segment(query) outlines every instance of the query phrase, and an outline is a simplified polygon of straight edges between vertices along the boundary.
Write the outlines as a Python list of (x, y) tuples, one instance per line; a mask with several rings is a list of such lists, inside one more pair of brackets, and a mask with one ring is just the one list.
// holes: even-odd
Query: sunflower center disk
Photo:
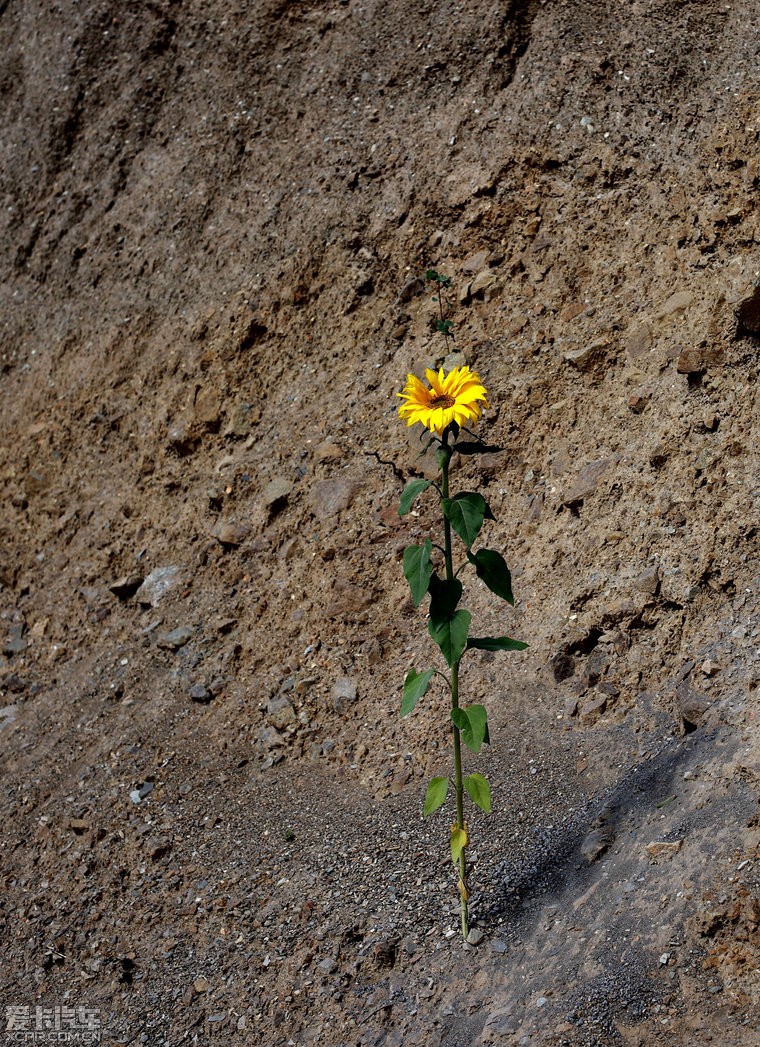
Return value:
[(446, 394), (440, 394), (430, 400), (428, 406), (431, 408), (440, 408), (447, 409), (453, 407), (456, 402), (454, 398)]

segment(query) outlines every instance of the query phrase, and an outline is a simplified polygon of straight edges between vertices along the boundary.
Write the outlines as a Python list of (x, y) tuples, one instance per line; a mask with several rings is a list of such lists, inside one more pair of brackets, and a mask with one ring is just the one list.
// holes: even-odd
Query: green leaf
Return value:
[(488, 549), (480, 549), (474, 554), (467, 552), (468, 560), (475, 566), (477, 575), (491, 591), (513, 605), (514, 601), (511, 585), (511, 575), (506, 563), (501, 555), (496, 551)]
[(427, 269), (425, 275), (425, 279), (429, 281), (437, 281), (440, 279), (439, 275), (437, 271), (433, 269)]
[(484, 498), (480, 494), (472, 492), (463, 492), (450, 499), (442, 499), (442, 508), (445, 515), (458, 535), (462, 538), (468, 549), (472, 546), (486, 518), (490, 519), (494, 518)]
[(398, 515), (402, 516), (408, 513), (417, 497), (432, 484), (432, 480), (419, 479), (415, 479), (408, 484), (403, 493), (399, 504)]
[(451, 830), (450, 844), (452, 860), (454, 864), (458, 863), (461, 855), (468, 842), (468, 837), (466, 829), (454, 825)]
[(428, 589), (429, 582), (433, 572), (433, 565), (431, 561), (432, 543), (428, 537), (423, 546), (409, 546), (404, 550), (403, 559), (403, 566), (404, 574), (409, 584), (415, 606), (419, 605)]
[(471, 617), (470, 613), (465, 610), (459, 610), (441, 620), (437, 620), (431, 617), (428, 623), (428, 631), (441, 650), (448, 665), (452, 667), (458, 662), (466, 647)]
[(517, 651), (526, 649), (529, 645), (524, 642), (504, 636), (502, 637), (493, 637), (469, 638), (467, 642), (467, 648), (479, 649), (489, 651), (508, 651), (512, 650)]
[(426, 817), (433, 813), (442, 806), (446, 798), (449, 786), (449, 779), (446, 777), (434, 777), (429, 783), (424, 803), (423, 812)]
[(475, 704), (465, 708), (451, 709), (451, 719), (459, 730), (463, 741), (472, 752), (477, 754), (486, 738), (487, 726), (487, 714), (484, 706)]
[(464, 779), (464, 785), (470, 797), (477, 806), (487, 814), (491, 812), (491, 796), (489, 783), (486, 778), (478, 773), (473, 773)]
[(401, 708), (401, 717), (405, 716), (413, 710), (418, 700), (426, 693), (431, 679), (435, 672), (435, 668), (424, 672), (418, 673), (412, 669), (407, 675), (404, 682), (402, 703)]
[(435, 324), (436, 330), (443, 333), (447, 335), (451, 333), (451, 329), (453, 325), (453, 321), (447, 319), (447, 320), (436, 319)]
[(430, 617), (440, 623), (454, 614), (462, 595), (463, 589), (462, 583), (458, 579), (442, 580), (434, 573), (431, 578), (428, 589), (431, 598)]

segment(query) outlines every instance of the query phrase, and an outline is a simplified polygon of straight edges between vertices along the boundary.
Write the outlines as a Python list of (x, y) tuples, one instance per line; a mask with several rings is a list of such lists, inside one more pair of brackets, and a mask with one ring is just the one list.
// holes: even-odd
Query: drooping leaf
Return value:
[(468, 550), (467, 555), (470, 562), (474, 565), (478, 576), (491, 591), (513, 605), (514, 601), (511, 584), (511, 574), (504, 559), (497, 551), (488, 549), (480, 549), (474, 555)]
[(401, 718), (412, 712), (418, 700), (426, 693), (431, 679), (435, 672), (435, 668), (419, 673), (412, 669), (407, 675), (404, 682), (401, 710)]
[(428, 589), (431, 598), (430, 613), (431, 618), (440, 623), (454, 614), (462, 595), (463, 587), (461, 582), (457, 579), (446, 580), (439, 578), (437, 574), (433, 572)]
[(458, 535), (462, 538), (468, 549), (472, 546), (486, 518), (493, 519), (491, 511), (482, 495), (474, 492), (463, 492), (452, 498), (442, 500), (442, 508), (445, 515)]
[(452, 615), (440, 620), (436, 620), (431, 617), (428, 623), (428, 630), (430, 635), (439, 646), (448, 665), (452, 667), (458, 662), (467, 645), (467, 639), (471, 618), (470, 612), (464, 610), (458, 610)]
[(468, 901), (470, 895), (468, 890), (466, 886), (461, 878), (459, 878), (457, 886), (462, 901)]
[(503, 636), (501, 637), (483, 637), (477, 638), (473, 637), (468, 639), (467, 644), (468, 649), (474, 648), (489, 651), (517, 651), (526, 649), (529, 645), (524, 642)]
[(454, 825), (452, 827), (450, 840), (451, 856), (454, 864), (458, 863), (461, 855), (468, 842), (468, 836), (465, 829)]
[(470, 797), (477, 806), (487, 814), (491, 812), (491, 797), (490, 786), (486, 778), (482, 775), (476, 772), (465, 778), (463, 783)]
[(434, 777), (430, 782), (427, 790), (423, 808), (424, 815), (427, 816), (435, 812), (444, 802), (446, 798), (449, 786), (449, 781), (448, 777)]
[(465, 708), (451, 709), (451, 719), (459, 730), (463, 741), (472, 752), (477, 754), (485, 740), (487, 728), (487, 714), (485, 708), (481, 705), (476, 704)]
[(402, 516), (408, 513), (417, 497), (431, 485), (432, 481), (423, 479), (415, 479), (408, 484), (403, 493), (399, 504), (398, 515)]
[(432, 541), (428, 538), (422, 546), (411, 545), (406, 548), (403, 555), (403, 570), (410, 587), (414, 604), (418, 607), (426, 592), (433, 572), (433, 565), (431, 560), (432, 546)]

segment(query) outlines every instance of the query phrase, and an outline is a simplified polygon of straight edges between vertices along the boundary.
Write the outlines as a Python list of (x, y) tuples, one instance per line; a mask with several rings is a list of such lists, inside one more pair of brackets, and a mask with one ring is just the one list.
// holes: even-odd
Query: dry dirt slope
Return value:
[[(733, 320), (760, 267), (758, 26), (755, 3), (631, 3), (624, 22), (609, 4), (212, 3), (56, 4), (0, 0), (1, 542), (0, 547), (4, 1004), (83, 1002), (102, 1007), (113, 1042), (412, 1043), (742, 1043), (757, 1030), (758, 681), (756, 339)], [(421, 826), (418, 809), (425, 776), (447, 770), (440, 694), (410, 722), (397, 720), (398, 685), (407, 667), (432, 657), (400, 573), (400, 550), (431, 521), (394, 515), (403, 479), (428, 468), (394, 415), (393, 394), (408, 372), (440, 358), (428, 297), (415, 278), (431, 264), (455, 279), (457, 347), (482, 374), (493, 398), (488, 437), (505, 448), (483, 465), (495, 517), (488, 539), (512, 564), (519, 603), (506, 627), (532, 644), (525, 655), (470, 666), (466, 686), (488, 703), (497, 731), (487, 766), (499, 793), (489, 835), (479, 826), (478, 899), (487, 943), (467, 958), (445, 939), (451, 885), (438, 826)], [(650, 865), (644, 846), (659, 839), (683, 845), (667, 864)], [(467, 599), (487, 628), (504, 628), (476, 590)], [(461, 1006), (463, 959), (475, 965), (472, 1003)], [(456, 482), (479, 482), (468, 465)]]

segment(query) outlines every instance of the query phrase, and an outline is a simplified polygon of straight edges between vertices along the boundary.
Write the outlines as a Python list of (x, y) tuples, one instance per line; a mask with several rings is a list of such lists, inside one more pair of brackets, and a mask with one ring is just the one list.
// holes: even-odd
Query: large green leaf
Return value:
[(527, 643), (504, 636), (500, 637), (492, 637), (468, 638), (467, 645), (468, 649), (474, 648), (489, 651), (517, 651), (526, 649), (529, 645)]
[(462, 492), (453, 498), (442, 500), (442, 509), (454, 529), (463, 540), (469, 550), (476, 539), (485, 519), (494, 519), (491, 511), (482, 495), (474, 492)]
[(462, 595), (463, 587), (461, 582), (457, 579), (445, 580), (441, 579), (434, 573), (430, 579), (429, 590), (431, 599), (430, 616), (437, 621), (441, 621), (454, 614)]
[(480, 549), (474, 555), (468, 550), (467, 555), (469, 560), (475, 567), (477, 575), (491, 591), (513, 605), (514, 601), (511, 585), (511, 575), (506, 563), (501, 555), (497, 551), (489, 549)]
[(410, 482), (405, 489), (400, 500), (398, 515), (401, 516), (406, 515), (410, 510), (416, 498), (432, 484), (432, 480), (416, 479)]
[(463, 741), (473, 753), (478, 753), (483, 743), (486, 739), (487, 727), (487, 714), (485, 708), (481, 705), (476, 704), (465, 708), (451, 709), (451, 719), (459, 730)]
[(404, 682), (401, 710), (401, 718), (412, 712), (418, 700), (426, 693), (431, 679), (435, 672), (435, 669), (431, 669), (417, 674), (416, 670), (411, 670), (407, 675)]
[(490, 813), (491, 809), (491, 796), (489, 783), (486, 778), (478, 773), (473, 773), (464, 779), (463, 783), (470, 797), (477, 806), (486, 813)]
[(443, 804), (446, 798), (449, 786), (449, 779), (446, 777), (434, 777), (429, 783), (424, 803), (423, 812), (425, 816), (432, 814)]
[(470, 613), (465, 610), (459, 610), (439, 621), (431, 617), (428, 623), (428, 630), (430, 635), (439, 646), (448, 665), (452, 667), (458, 662), (466, 647), (471, 617)]
[(403, 559), (403, 566), (404, 574), (409, 584), (415, 606), (419, 605), (428, 589), (429, 582), (433, 572), (433, 565), (431, 561), (432, 543), (428, 537), (423, 546), (409, 546), (404, 550)]

